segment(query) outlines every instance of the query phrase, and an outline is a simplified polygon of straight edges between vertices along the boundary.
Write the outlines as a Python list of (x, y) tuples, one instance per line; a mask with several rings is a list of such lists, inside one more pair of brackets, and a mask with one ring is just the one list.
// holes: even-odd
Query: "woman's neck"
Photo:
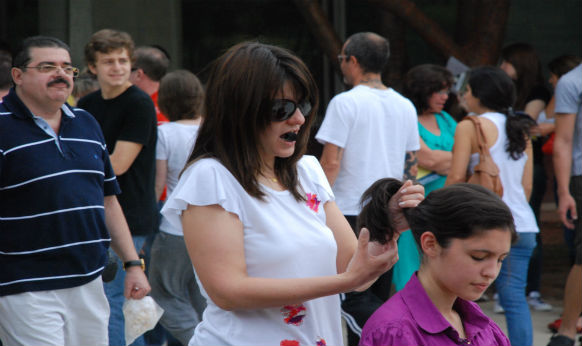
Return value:
[(440, 313), (457, 331), (460, 337), (464, 339), (466, 336), (461, 318), (457, 311), (453, 309), (454, 304), (458, 297), (458, 296), (444, 288), (439, 282), (435, 275), (431, 272), (430, 268), (426, 268), (425, 266), (421, 265), (417, 275), (420, 282), (430, 299)]
[(437, 308), (442, 315), (448, 314), (452, 311), (453, 305), (457, 298), (457, 296), (451, 292), (444, 289), (428, 268), (422, 265), (418, 272), (418, 278), (421, 284), (425, 290), (427, 294), (433, 303)]
[(176, 123), (186, 125), (200, 125), (201, 121), (201, 117), (196, 118), (198, 119), (181, 119), (174, 122)]
[(270, 165), (264, 164), (261, 166), (261, 171), (259, 174), (268, 179), (277, 178), (277, 176), (275, 173), (275, 166), (273, 161), (273, 164)]
[(262, 165), (261, 169), (257, 178), (260, 183), (269, 187), (275, 190), (281, 191), (285, 189), (284, 188), (277, 176), (274, 169), (274, 160), (272, 165)]
[(479, 115), (486, 113), (493, 112), (495, 111), (488, 108), (484, 107), (478, 107), (472, 111), (478, 115)]
[(438, 113), (440, 112), (435, 112), (429, 109), (428, 109), (423, 112), (424, 113), (419, 114), (419, 116), (433, 116)]

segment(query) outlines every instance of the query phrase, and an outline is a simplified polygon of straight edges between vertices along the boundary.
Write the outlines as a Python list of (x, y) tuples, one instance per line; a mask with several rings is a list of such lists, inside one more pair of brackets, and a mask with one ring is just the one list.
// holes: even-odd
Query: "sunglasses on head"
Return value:
[(272, 113), (271, 115), (272, 121), (284, 121), (290, 118), (295, 112), (298, 107), (304, 117), (308, 116), (312, 108), (311, 104), (305, 100), (298, 103), (291, 100), (285, 99), (277, 99), (273, 101)]

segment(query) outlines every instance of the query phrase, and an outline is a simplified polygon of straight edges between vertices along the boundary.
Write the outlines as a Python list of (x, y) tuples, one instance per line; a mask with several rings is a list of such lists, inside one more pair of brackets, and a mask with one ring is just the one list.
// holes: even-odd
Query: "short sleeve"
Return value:
[(242, 207), (241, 196), (246, 193), (242, 187), (224, 166), (214, 159), (201, 159), (193, 164), (185, 170), (173, 192), (168, 198), (161, 212), (164, 217), (175, 227), (181, 227), (181, 222), (180, 217), (183, 211), (187, 209), (189, 205), (200, 206), (219, 205), (227, 211), (236, 214), (243, 223), (246, 224), (246, 216)]
[(156, 160), (168, 160), (169, 155), (168, 150), (167, 136), (168, 132), (168, 125), (170, 124), (165, 124), (158, 126), (158, 133), (156, 147)]
[(352, 115), (355, 114), (354, 106), (346, 94), (340, 94), (333, 98), (328, 105), (324, 119), (315, 137), (317, 141), (324, 145), (330, 143), (342, 148), (345, 148), (352, 125), (354, 120)]
[(576, 92), (575, 82), (573, 78), (567, 78), (573, 73), (582, 69), (576, 68), (560, 78), (557, 84), (555, 92), (555, 112), (565, 114), (572, 114), (577, 113), (579, 105), (580, 94)]
[(407, 117), (407, 123), (409, 131), (407, 136), (408, 140), (406, 144), (406, 151), (416, 151), (420, 149), (420, 137), (418, 127), (418, 120), (416, 110), (411, 102), (407, 99), (407, 106), (408, 110), (406, 115)]
[(121, 140), (147, 145), (150, 139), (153, 127), (157, 126), (156, 115), (154, 105), (151, 99), (145, 94), (135, 96), (131, 103), (127, 105), (127, 114), (118, 138), (116, 140)]
[(532, 88), (532, 89), (525, 101), (527, 103), (534, 100), (540, 100), (547, 104), (551, 98), (551, 93), (548, 89), (548, 88), (543, 85), (537, 85)]

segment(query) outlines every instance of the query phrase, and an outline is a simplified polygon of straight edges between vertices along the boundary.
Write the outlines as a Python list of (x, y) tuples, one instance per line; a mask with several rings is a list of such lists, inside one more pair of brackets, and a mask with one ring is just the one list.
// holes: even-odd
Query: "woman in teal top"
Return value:
[[(415, 105), (418, 115), (418, 124), (421, 148), (417, 153), (418, 164), (419, 168), (418, 181), (424, 185), (426, 196), (432, 191), (444, 186), (447, 174), (451, 164), (456, 122), (453, 117), (443, 110), (445, 104), (449, 96), (449, 92), (453, 82), (453, 76), (448, 70), (440, 66), (429, 64), (425, 64), (414, 67), (407, 73), (404, 93)], [(403, 288), (414, 272), (420, 268), (420, 255), (410, 230), (401, 234), (398, 241), (399, 253), (399, 260), (393, 269), (393, 277), (392, 281), (397, 291)]]

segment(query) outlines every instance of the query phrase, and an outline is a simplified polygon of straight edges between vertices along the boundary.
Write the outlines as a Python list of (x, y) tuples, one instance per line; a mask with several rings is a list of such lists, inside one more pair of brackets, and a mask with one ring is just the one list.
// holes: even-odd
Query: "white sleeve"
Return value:
[(580, 96), (576, 93), (576, 89), (575, 82), (571, 75), (578, 71), (582, 69), (577, 68), (571, 71), (560, 78), (556, 86), (555, 93), (555, 113), (570, 114), (578, 112), (579, 102)]
[(168, 131), (166, 131), (167, 127), (164, 125), (162, 125), (158, 127), (157, 132), (156, 155), (156, 160), (168, 160), (169, 155), (168, 150), (167, 136), (166, 135)]
[(407, 136), (408, 140), (406, 147), (406, 151), (416, 151), (420, 150), (420, 139), (418, 127), (418, 119), (415, 107), (413, 105), (410, 101), (406, 100), (408, 101), (408, 112), (407, 110), (408, 115), (407, 119), (409, 127), (409, 135)]
[(324, 119), (315, 137), (317, 141), (323, 144), (330, 143), (342, 148), (345, 148), (350, 131), (353, 126), (355, 110), (352, 101), (344, 94), (340, 94), (333, 98), (328, 105)]
[(244, 210), (241, 206), (241, 193), (246, 193), (227, 169), (214, 159), (203, 159), (196, 162), (186, 169), (182, 175), (177, 185), (172, 193), (168, 198), (161, 212), (173, 226), (177, 227), (181, 225), (180, 217), (183, 211), (187, 209), (189, 205), (200, 206), (219, 205), (227, 211), (236, 214), (245, 224), (245, 215)]

